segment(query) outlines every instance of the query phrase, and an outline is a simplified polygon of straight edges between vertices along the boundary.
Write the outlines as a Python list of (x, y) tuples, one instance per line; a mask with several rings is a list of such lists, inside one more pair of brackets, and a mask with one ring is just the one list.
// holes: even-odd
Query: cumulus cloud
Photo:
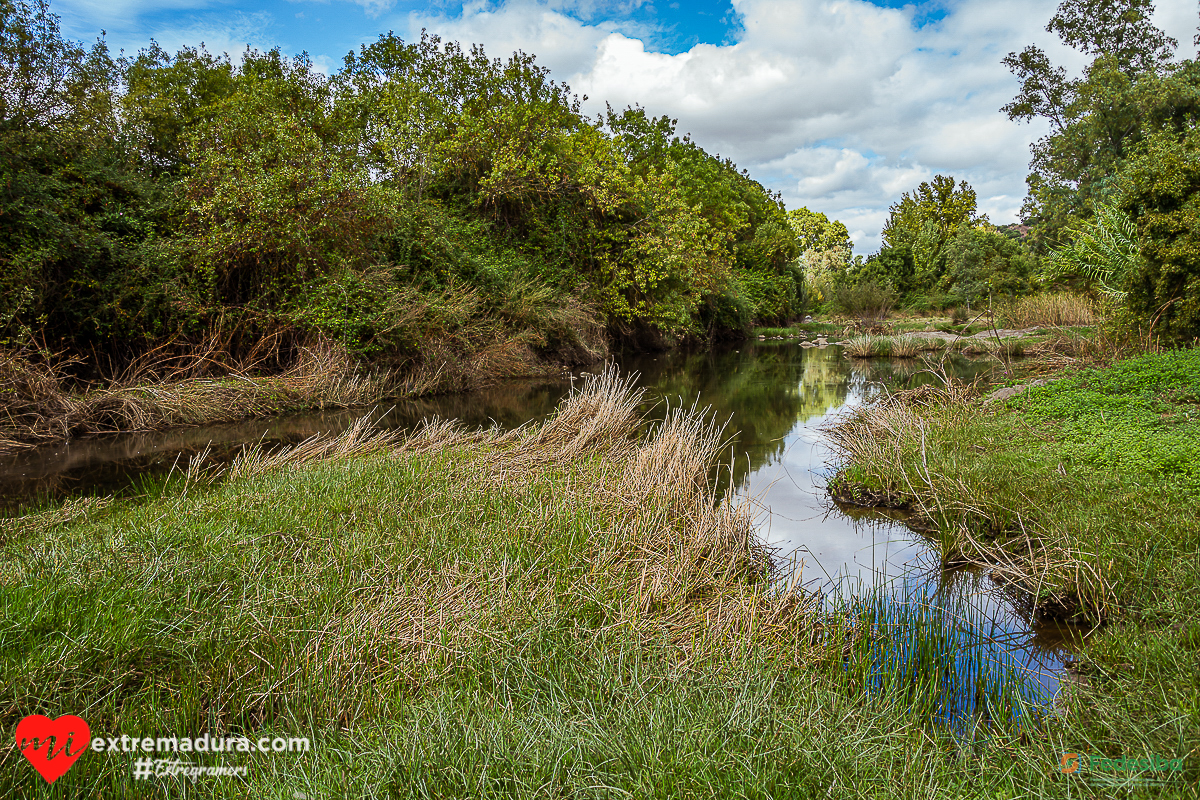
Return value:
[(560, 81), (579, 75), (594, 66), (600, 42), (613, 31), (622, 30), (631, 35), (648, 36), (649, 32), (616, 18), (587, 20), (594, 18), (608, 6), (595, 3), (547, 2), (543, 0), (515, 0), (501, 4), (478, 0), (464, 3), (461, 13), (452, 16), (421, 11), (410, 11), (401, 27), (407, 27), (409, 38), (415, 38), (423, 28), (449, 39), (465, 43), (482, 43), (492, 57), (504, 57), (519, 50), (536, 55), (540, 64), (549, 68)]

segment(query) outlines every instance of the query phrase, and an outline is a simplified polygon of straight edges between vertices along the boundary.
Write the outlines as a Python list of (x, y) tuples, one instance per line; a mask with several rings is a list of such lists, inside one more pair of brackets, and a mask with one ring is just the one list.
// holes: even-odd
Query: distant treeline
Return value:
[(326, 77), (305, 57), (247, 50), (238, 60), (187, 47), (172, 55), (153, 43), (133, 57), (112, 58), (102, 39), (89, 47), (64, 39), (46, 2), (0, 1), (0, 339), (6, 347), (83, 354), (114, 369), (158, 348), (205, 347), (246, 354), (269, 339), (261, 364), (284, 358), (287, 346), (317, 336), (375, 362), (396, 365), (493, 346), (498, 342), (570, 360), (602, 349), (605, 335), (668, 343), (689, 337), (706, 338), (796, 316), (804, 301), (799, 245), (778, 196), (675, 131), (675, 121), (632, 108), (593, 119), (581, 112), (580, 100), (523, 52), (501, 61), (429, 35), (409, 44), (389, 34), (347, 56), (340, 71)]

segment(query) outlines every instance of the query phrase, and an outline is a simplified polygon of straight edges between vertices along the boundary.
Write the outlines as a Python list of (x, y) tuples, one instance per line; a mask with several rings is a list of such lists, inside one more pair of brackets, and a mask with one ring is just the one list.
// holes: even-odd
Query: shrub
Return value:
[(835, 303), (840, 310), (859, 319), (864, 326), (884, 318), (895, 305), (897, 297), (893, 288), (888, 284), (868, 280), (852, 284), (843, 283), (835, 287)]
[(1200, 129), (1193, 128), (1181, 139), (1169, 133), (1152, 138), (1123, 174), (1123, 199), (1119, 207), (1134, 219), (1140, 239), (1142, 257), (1129, 284), (1127, 304), (1138, 320), (1148, 325), (1155, 334), (1168, 341), (1184, 342), (1200, 338), (1200, 162), (1196, 159), (1200, 148)]

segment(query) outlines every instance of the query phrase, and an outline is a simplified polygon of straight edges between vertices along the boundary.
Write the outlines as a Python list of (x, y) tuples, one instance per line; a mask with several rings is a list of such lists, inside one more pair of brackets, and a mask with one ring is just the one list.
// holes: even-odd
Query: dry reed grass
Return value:
[(880, 351), (882, 337), (866, 335), (854, 337), (842, 343), (843, 351), (852, 358), (869, 358), (881, 355)]
[(901, 358), (914, 358), (926, 348), (925, 343), (918, 337), (900, 335), (892, 338), (890, 356)]
[(316, 434), (295, 445), (267, 452), (258, 444), (244, 449), (230, 465), (227, 474), (230, 479), (247, 477), (286, 467), (292, 467), (314, 462), (369, 454), (390, 448), (403, 438), (403, 431), (373, 429), (370, 414), (360, 418), (344, 431), (338, 435)]
[[(260, 469), (384, 448), (397, 455), (452, 451), (456, 468), (472, 477), (464, 492), (514, 492), (528, 484), (532, 470), (568, 466), (557, 501), (594, 509), (611, 526), (592, 532), (595, 541), (585, 577), (567, 593), (580, 600), (603, 603), (610, 627), (675, 647), (681, 667), (735, 647), (768, 644), (783, 658), (798, 664), (815, 657), (819, 614), (813, 599), (797, 592), (765, 592), (771, 567), (769, 554), (757, 537), (749, 507), (726, 499), (718, 503), (707, 481), (708, 468), (720, 449), (722, 428), (694, 407), (675, 406), (637, 441), (633, 438), (642, 421), (636, 407), (643, 394), (610, 366), (570, 394), (551, 419), (513, 431), (467, 430), (455, 422), (433, 420), (397, 443), (360, 432), (338, 447), (315, 447), (304, 457), (293, 451), (274, 457), (250, 456), (230, 473), (244, 476)], [(516, 616), (550, 610), (564, 601), (552, 575), (487, 571), (454, 565), (418, 579), (406, 572), (405, 585), (381, 588), (349, 616), (332, 622), (311, 645), (306, 657), (336, 686), (359, 685), (400, 675), (413, 687), (453, 669), (486, 631)]]
[[(66, 363), (33, 362), (21, 354), (0, 353), (0, 396), (5, 414), (0, 421), (0, 452), (73, 435), (156, 430), (170, 427), (225, 422), (301, 408), (345, 407), (365, 404), (392, 393), (394, 381), (389, 373), (360, 374), (347, 351), (327, 341), (301, 348), (292, 368), (277, 376), (250, 378), (235, 370), (220, 378), (190, 378), (174, 382), (133, 385), (115, 385), (78, 394), (67, 391)], [(142, 364), (137, 372), (128, 374), (130, 381), (144, 378), (162, 363)], [(170, 375), (180, 375), (186, 368), (175, 359), (171, 362)], [(212, 361), (208, 355), (195, 360)]]
[[(414, 397), (472, 389), (502, 378), (550, 374), (560, 368), (536, 353), (530, 335), (476, 337), (461, 350), (450, 340), (429, 343), (420, 360), (403, 369), (365, 370), (342, 345), (323, 338), (290, 349), (294, 356), (289, 367), (275, 374), (252, 376), (261, 365), (282, 353), (282, 333), (266, 337), (238, 361), (229, 356), (229, 335), (214, 335), (190, 348), (171, 342), (154, 349), (125, 367), (104, 387), (77, 392), (69, 389), (68, 368), (79, 359), (56, 359), (0, 350), (0, 453), (77, 435), (149, 431), (173, 427), (218, 423), (311, 408), (327, 409), (366, 405), (387, 397)], [(602, 340), (587, 328), (573, 351), (587, 357), (606, 351)]]
[(924, 351), (941, 349), (944, 345), (941, 339), (912, 336), (910, 335), (882, 336), (869, 335), (856, 337), (842, 343), (845, 353), (854, 358), (892, 357), (901, 358), (913, 358)]
[(1099, 319), (1091, 302), (1086, 297), (1068, 292), (1048, 294), (1036, 294), (1020, 298), (1007, 308), (1003, 309), (1000, 314), (1004, 326), (1016, 328), (1081, 326), (1094, 325)]
[(589, 450), (608, 450), (615, 447), (624, 455), (629, 444), (629, 437), (642, 422), (637, 409), (645, 391), (632, 388), (637, 375), (621, 377), (615, 367), (609, 364), (597, 375), (587, 375), (579, 388), (574, 387), (553, 416), (543, 424), (530, 430), (522, 442), (522, 446), (532, 448), (550, 448), (560, 457), (570, 458)]
[(1025, 350), (1025, 343), (1015, 336), (1011, 336), (1002, 338), (974, 336), (957, 340), (955, 348), (966, 355), (989, 355), (999, 357), (1021, 356)]

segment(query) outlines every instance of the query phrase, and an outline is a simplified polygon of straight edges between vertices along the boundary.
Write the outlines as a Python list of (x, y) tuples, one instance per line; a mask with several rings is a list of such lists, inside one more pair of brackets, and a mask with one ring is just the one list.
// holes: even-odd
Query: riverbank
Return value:
[[(75, 388), (61, 366), (0, 351), (0, 456), (44, 443), (85, 435), (150, 431), (237, 421), (291, 412), (365, 406), (386, 399), (409, 399), (476, 389), (502, 379), (559, 374), (563, 368), (560, 360), (519, 343), (503, 341), (457, 358), (446, 353), (407, 368), (371, 367), (354, 359), (340, 345), (323, 339), (298, 349), (289, 369), (264, 373), (223, 359), (194, 355), (174, 359), (97, 387)], [(591, 365), (609, 353), (603, 340), (593, 337), (588, 346), (562, 355)]]
[[(953, 617), (923, 608), (870, 618), (863, 610), (821, 611), (804, 593), (770, 591), (771, 567), (743, 504), (713, 501), (706, 466), (721, 449), (721, 434), (696, 414), (675, 412), (650, 425), (636, 411), (637, 395), (609, 376), (574, 394), (551, 419), (510, 432), (468, 431), (440, 422), (409, 436), (358, 428), (334, 440), (319, 439), (275, 457), (254, 449), (219, 474), (198, 461), (133, 498), (73, 500), (9, 521), (0, 537), (0, 577), (5, 585), (0, 715), (11, 730), (26, 713), (83, 715), (95, 735), (310, 736), (310, 753), (192, 757), (194, 763), (247, 765), (245, 780), (206, 779), (187, 787), (204, 797), (340, 796), (813, 796), (1067, 796), (1080, 782), (1056, 769), (1063, 751), (1088, 747), (1070, 713), (1041, 721), (1011, 693), (991, 685), (986, 710), (952, 731), (943, 720), (962, 643), (948, 635)], [(54, 787), (73, 795), (152, 796), (153, 783), (132, 781), (134, 754), (86, 754)], [(5, 795), (37, 796), (42, 780), (10, 747), (0, 772)]]
[(1100, 368), (1076, 368), (987, 403), (960, 388), (903, 392), (855, 412), (831, 432), (846, 461), (830, 485), (834, 496), (844, 502), (908, 509), (939, 548), (946, 565), (971, 564), (989, 570), (1037, 615), (1094, 629), (1074, 668), (1080, 679), (1068, 685), (1065, 699), (1093, 748), (1114, 754), (1171, 752), (1187, 755), (1194, 787), (1200, 748), (1200, 623), (1200, 419), (1200, 348), (1137, 356)]

